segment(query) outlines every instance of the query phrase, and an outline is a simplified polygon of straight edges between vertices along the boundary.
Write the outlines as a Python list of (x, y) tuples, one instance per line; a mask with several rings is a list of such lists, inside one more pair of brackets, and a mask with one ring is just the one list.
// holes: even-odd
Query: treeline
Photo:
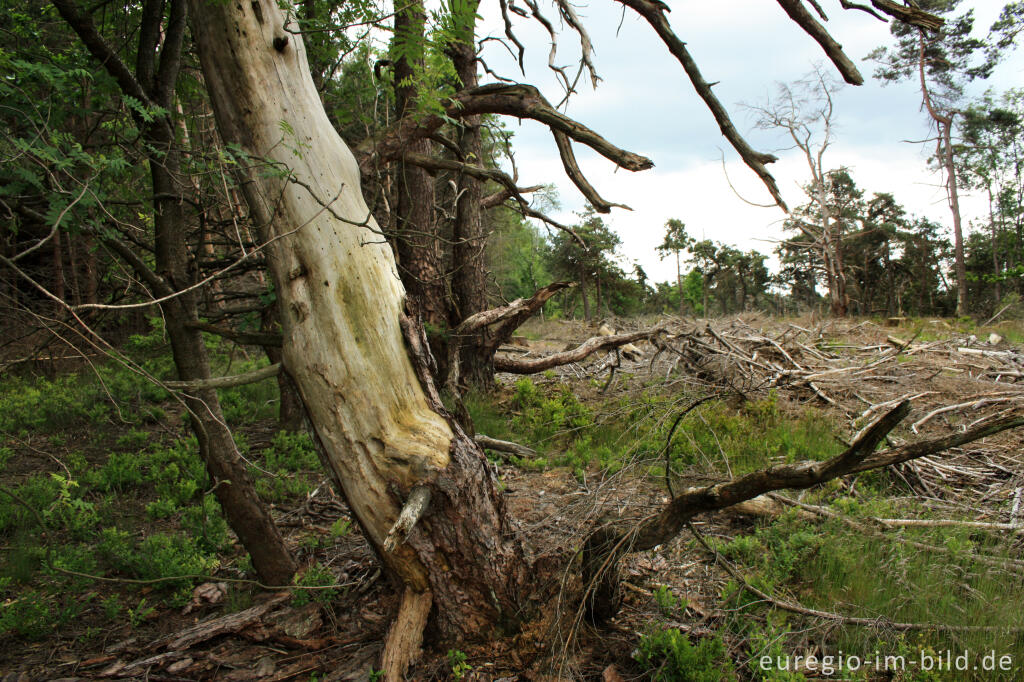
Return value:
[[(815, 310), (842, 315), (955, 315), (958, 307), (956, 256), (950, 228), (933, 220), (911, 214), (893, 193), (865, 193), (847, 168), (824, 171), (804, 188), (809, 201), (793, 210), (783, 225), (784, 238), (774, 251), (777, 266), (771, 268), (767, 254), (690, 236), (682, 220), (669, 219), (658, 255), (675, 261), (676, 281), (652, 282), (641, 264), (625, 264), (613, 219), (605, 219), (588, 207), (572, 230), (579, 239), (565, 231), (547, 236), (532, 225), (512, 217), (495, 224), (490, 259), (501, 290), (509, 297), (526, 296), (542, 282), (564, 277), (580, 285), (548, 304), (548, 313), (588, 319), (604, 316), (678, 312), (685, 315), (723, 315), (754, 309), (783, 315)], [(964, 243), (966, 293), (974, 315), (1024, 315), (1021, 298), (1024, 293), (1024, 89), (1012, 89), (999, 96), (989, 93), (965, 108), (957, 121), (959, 134), (953, 152), (958, 183), (987, 199), (988, 213), (970, 224)]]

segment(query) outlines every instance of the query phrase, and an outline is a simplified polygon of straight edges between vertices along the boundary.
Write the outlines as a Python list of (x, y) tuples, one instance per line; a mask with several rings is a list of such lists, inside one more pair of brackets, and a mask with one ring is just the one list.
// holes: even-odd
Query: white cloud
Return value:
[[(781, 210), (752, 208), (736, 197), (725, 179), (719, 158), (724, 149), (730, 179), (743, 196), (765, 204), (771, 200), (758, 179), (739, 162), (675, 61), (646, 24), (627, 13), (616, 38), (623, 15), (619, 4), (604, 2), (579, 10), (595, 43), (597, 68), (604, 80), (596, 91), (584, 87), (567, 110), (618, 146), (652, 157), (657, 167), (641, 173), (615, 172), (611, 163), (578, 147), (582, 169), (606, 200), (632, 205), (634, 212), (615, 210), (608, 220), (621, 236), (626, 258), (639, 261), (656, 281), (674, 278), (674, 264), (659, 260), (655, 251), (668, 217), (684, 220), (693, 235), (768, 253), (781, 236)], [(872, 65), (860, 61), (871, 48), (890, 42), (887, 26), (863, 13), (827, 7), (832, 19), (828, 26), (869, 81), (863, 87), (847, 87), (835, 97), (838, 141), (828, 154), (829, 167), (847, 166), (865, 192), (890, 192), (914, 214), (927, 216), (947, 225), (950, 221), (940, 178), (928, 170), (926, 160), (931, 150), (901, 141), (928, 136), (927, 122), (919, 110), (920, 97), (913, 84), (883, 87), (871, 80)], [(816, 44), (788, 19), (776, 4), (755, 0), (722, 0), (710, 3), (676, 3), (669, 19), (699, 62), (709, 81), (722, 81), (714, 88), (742, 132), (750, 122), (737, 101), (761, 101), (777, 81), (794, 81), (825, 58)], [(559, 218), (570, 222), (584, 201), (565, 176), (548, 132), (538, 124), (509, 122), (515, 137), (521, 184), (555, 182), (566, 206)], [(537, 84), (554, 102), (561, 96), (546, 66), (549, 45), (545, 31), (515, 16), (518, 34), (528, 48), (526, 81)], [(790, 152), (777, 152), (782, 159), (770, 167), (791, 207), (805, 202), (799, 187), (808, 178), (805, 163)], [(999, 70), (993, 84), (1004, 87), (1015, 85), (1024, 66), (1024, 56), (1019, 55)], [(560, 39), (559, 64), (571, 64), (579, 53), (574, 34), (566, 29)], [(985, 28), (999, 11), (999, 0), (974, 1), (979, 27)], [(513, 62), (493, 43), (484, 58), (508, 75), (516, 75)], [(779, 137), (756, 131), (749, 136), (755, 147), (768, 151), (784, 145)], [(503, 34), (498, 11), (488, 9), (484, 24), (493, 35)], [(968, 197), (964, 202), (965, 221), (984, 212), (984, 203)]]

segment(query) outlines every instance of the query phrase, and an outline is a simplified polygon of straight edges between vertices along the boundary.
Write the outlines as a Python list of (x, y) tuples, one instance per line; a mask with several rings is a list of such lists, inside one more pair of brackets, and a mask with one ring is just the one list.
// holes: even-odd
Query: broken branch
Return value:
[(576, 348), (566, 351), (539, 358), (526, 359), (520, 358), (495, 357), (495, 371), (517, 374), (531, 374), (543, 371), (551, 368), (579, 361), (598, 351), (616, 348), (637, 341), (649, 338), (654, 335), (663, 331), (662, 326), (655, 329), (611, 336), (600, 336), (591, 338)]
[(184, 381), (166, 381), (163, 385), (170, 389), (187, 391), (192, 390), (216, 389), (229, 388), (255, 383), (275, 376), (280, 373), (282, 366), (280, 362), (269, 366), (241, 374), (215, 378)]

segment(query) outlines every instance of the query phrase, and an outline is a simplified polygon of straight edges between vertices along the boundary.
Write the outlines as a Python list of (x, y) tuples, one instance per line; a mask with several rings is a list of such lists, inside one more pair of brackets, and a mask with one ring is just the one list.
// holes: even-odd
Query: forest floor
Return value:
[[(901, 399), (911, 399), (913, 414), (889, 438), (896, 444), (943, 435), (1000, 415), (1024, 412), (1024, 324), (1006, 322), (983, 328), (944, 320), (777, 320), (753, 315), (709, 321), (627, 320), (611, 323), (625, 331), (663, 323), (667, 334), (658, 345), (640, 344), (641, 358), (603, 354), (528, 378), (501, 375), (493, 392), (465, 397), (478, 434), (520, 443), (537, 452), (525, 458), (488, 452), (512, 513), (530, 544), (542, 606), (533, 608), (515, 636), (440, 650), (429, 643), (410, 679), (603, 680), (1024, 679), (1024, 500), (1024, 437), (1011, 431), (886, 471), (865, 473), (700, 518), (677, 541), (623, 561), (624, 605), (616, 618), (598, 627), (586, 622), (579, 607), (583, 588), (572, 550), (599, 523), (643, 518), (680, 488), (723, 480), (775, 464), (834, 456), (859, 428)], [(307, 680), (370, 679), (397, 600), (358, 529), (323, 475), (308, 437), (276, 431), (273, 382), (223, 391), (224, 409), (260, 488), (303, 568), (293, 592), (266, 592), (253, 582), (251, 568), (223, 522), (177, 406), (169, 396), (116, 364), (50, 360), (5, 365), (0, 388), (0, 679)], [(562, 350), (596, 333), (583, 323), (533, 322), (510, 353), (535, 356)], [(166, 350), (158, 330), (130, 342), (124, 351), (156, 376), (170, 376)], [(265, 362), (258, 354), (211, 341), (222, 372), (236, 373)]]

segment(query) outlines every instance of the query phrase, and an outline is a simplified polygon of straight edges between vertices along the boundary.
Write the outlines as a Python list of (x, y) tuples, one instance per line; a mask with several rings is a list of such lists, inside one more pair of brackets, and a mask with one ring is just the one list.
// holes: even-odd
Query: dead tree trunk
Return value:
[[(284, 29), (286, 15), (270, 0), (239, 4), (190, 1), (196, 43), (221, 135), (256, 158), (286, 171), (286, 175), (250, 172), (242, 185), (246, 200), (261, 229), (281, 305), (285, 366), (298, 386), (325, 457), (348, 504), (389, 575), (405, 595), (384, 651), (388, 678), (398, 680), (417, 650), (429, 613), (434, 634), (443, 641), (485, 638), (498, 624), (516, 618), (516, 595), (524, 577), (523, 553), (480, 449), (455, 423), (445, 417), (428, 373), (422, 331), (404, 315), (405, 292), (397, 275), (394, 258), (361, 196), (357, 161), (328, 121), (310, 75), (300, 34)], [(292, 144), (281, 144), (282, 121), (305, 153), (291, 154)]]
[(923, 102), (926, 110), (937, 126), (937, 156), (946, 174), (947, 197), (952, 216), (954, 239), (954, 267), (957, 291), (957, 302), (956, 313), (959, 318), (968, 315), (967, 302), (967, 280), (962, 227), (958, 191), (958, 183), (951, 138), (951, 131), (953, 123), (953, 114), (939, 111), (934, 102), (926, 79), (925, 32), (920, 30), (919, 39), (918, 73)]

